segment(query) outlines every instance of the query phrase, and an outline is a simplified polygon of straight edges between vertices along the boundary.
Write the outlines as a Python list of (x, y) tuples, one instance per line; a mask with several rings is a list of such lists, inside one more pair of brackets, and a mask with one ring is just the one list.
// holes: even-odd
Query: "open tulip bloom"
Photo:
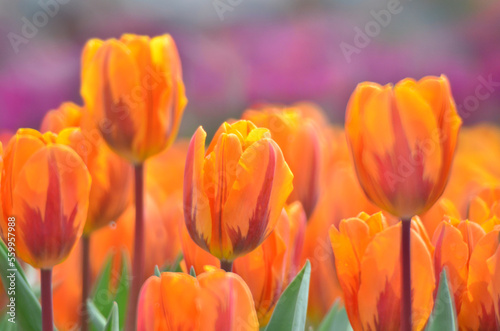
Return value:
[[(462, 129), (447, 76), (428, 76), (417, 81), (410, 78), (383, 86), (373, 82), (359, 82), (347, 104), (344, 128), (331, 125), (319, 107), (308, 101), (287, 105), (265, 104), (251, 106), (241, 113), (241, 119), (229, 119), (220, 125), (209, 142), (202, 125), (188, 135), (192, 138), (175, 141), (187, 101), (179, 53), (171, 35), (152, 37), (125, 34), (120, 39), (88, 40), (81, 55), (81, 106), (67, 101), (46, 114), (39, 130), (0, 131), (0, 274), (4, 287), (0, 289), (0, 306), (7, 314), (0, 319), (0, 330), (8, 329), (12, 320), (23, 330), (213, 331), (396, 330), (500, 330), (500, 127), (486, 124)], [(40, 283), (29, 271), (33, 268), (40, 270)]]

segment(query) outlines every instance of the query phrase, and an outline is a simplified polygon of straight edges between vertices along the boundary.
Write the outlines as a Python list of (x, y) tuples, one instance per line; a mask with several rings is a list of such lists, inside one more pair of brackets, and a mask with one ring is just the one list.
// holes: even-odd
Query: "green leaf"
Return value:
[(105, 327), (106, 323), (106, 319), (105, 318), (90, 299), (88, 299), (87, 302), (87, 308), (90, 320), (91, 323), (94, 329), (98, 331), (103, 331)]
[[(19, 326), (23, 330), (34, 330), (32, 331), (42, 330), (41, 306), (25, 276), (23, 270), (16, 260), (9, 261), (9, 252), (6, 246), (2, 240), (0, 240), (0, 274), (2, 282), (8, 294), (10, 292), (15, 299), (15, 316), (16, 326)], [(15, 294), (9, 290), (10, 286), (10, 275), (12, 279), (15, 279)], [(10, 295), (8, 303), (10, 303)]]
[[(8, 321), (11, 317), (9, 315), (5, 314), (0, 321), (0, 330), (5, 331), (16, 331), (18, 330), (17, 325), (16, 323)], [(5, 313), (8, 311), (4, 310)]]
[(119, 324), (122, 328), (125, 326), (126, 312), (128, 301), (130, 286), (129, 270), (130, 270), (128, 262), (125, 251), (122, 251), (122, 266), (120, 278), (117, 289), (115, 293), (114, 300), (118, 306), (119, 316)]
[(91, 296), (93, 302), (96, 308), (100, 311), (103, 316), (108, 316), (110, 312), (112, 307), (113, 299), (110, 289), (110, 285), (111, 273), (113, 257), (111, 254), (107, 259), (95, 285), (94, 289)]
[(161, 275), (161, 273), (158, 266), (159, 265), (155, 265), (154, 275), (158, 277), (162, 276)]
[(353, 330), (350, 324), (345, 308), (340, 305), (340, 300), (336, 300), (330, 309), (330, 310), (321, 323), (316, 331), (349, 331)]
[(430, 331), (458, 330), (457, 319), (453, 296), (449, 289), (448, 280), (446, 269), (444, 269), (441, 273), (439, 286), (435, 302), (433, 311), (430, 317), (425, 330)]
[(104, 331), (119, 331), (120, 329), (119, 324), (119, 313), (118, 304), (114, 301), (113, 306), (110, 314), (108, 317), (106, 324), (104, 328)]
[[(123, 327), (125, 325), (126, 315), (130, 285), (129, 272), (130, 268), (124, 251), (121, 251), (122, 256), (121, 259), (122, 264), (121, 268), (120, 277), (116, 290), (112, 291), (110, 288), (112, 261), (112, 255), (107, 259), (95, 286), (92, 297), (92, 301), (96, 308), (102, 316), (110, 316), (115, 301), (118, 307), (118, 311), (119, 325)], [(93, 330), (97, 330), (94, 327)]]
[(195, 267), (191, 266), (190, 271), (191, 272), (189, 272), (191, 276), (196, 277), (196, 273), (194, 268)]
[(309, 261), (307, 260), (305, 265), (295, 278), (284, 291), (277, 303), (266, 330), (271, 331), (277, 330), (284, 331), (302, 331), (305, 329), (308, 300), (311, 266)]

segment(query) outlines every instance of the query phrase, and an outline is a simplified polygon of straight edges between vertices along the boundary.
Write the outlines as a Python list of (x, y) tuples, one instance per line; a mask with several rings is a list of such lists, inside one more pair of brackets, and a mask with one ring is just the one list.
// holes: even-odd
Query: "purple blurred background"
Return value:
[[(368, 80), (381, 83), (396, 82), (405, 77), (446, 74), (450, 79), (456, 102), (466, 122), (494, 121), (500, 124), (500, 2), (496, 0), (475, 1), (471, 0), (414, 1), (308, 0), (130, 0), (123, 1), (79, 0), (0, 0), (0, 125), (0, 129), (14, 130), (20, 127), (38, 127), (45, 112), (68, 100), (81, 103), (79, 92), (79, 72), (80, 52), (87, 39), (117, 37), (126, 32), (152, 35), (171, 33), (176, 40), (181, 56), (189, 101), (181, 129), (180, 136), (190, 136), (199, 124), (212, 131), (228, 117), (239, 117), (244, 109), (258, 102), (292, 103), (301, 100), (309, 100), (319, 103), (333, 122), (342, 123), (348, 97), (358, 82)], [(357, 49), (347, 60), (341, 45)], [(359, 36), (368, 27), (370, 36)], [(382, 24), (375, 21), (376, 16), (382, 17)], [(31, 23), (36, 30), (27, 28)]]

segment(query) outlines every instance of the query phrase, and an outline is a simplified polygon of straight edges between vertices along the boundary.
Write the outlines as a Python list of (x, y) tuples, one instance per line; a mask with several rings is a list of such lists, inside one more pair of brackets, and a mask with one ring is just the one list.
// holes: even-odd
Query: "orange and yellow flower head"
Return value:
[(410, 79), (405, 79), (399, 82), (393, 87), (389, 84), (384, 86), (369, 82), (362, 83), (357, 86), (349, 101), (346, 117), (346, 133), (360, 183), (368, 197), (378, 206), (396, 216), (408, 218), (426, 211), (434, 204), (441, 195), (447, 183), (456, 145), (458, 133), (461, 126), (461, 120), (456, 111), (448, 80), (445, 76), (435, 77), (429, 76), (417, 81)]
[(188, 274), (164, 272), (160, 277), (154, 276), (149, 278), (143, 285), (139, 299), (137, 331), (182, 330), (190, 331), (199, 330), (215, 331), (222, 330), (232, 331), (243, 330), (259, 330), (259, 325), (250, 291), (245, 282), (237, 275), (212, 268), (194, 278)]
[(186, 227), (193, 240), (201, 247), (221, 260), (232, 261), (237, 257), (253, 250), (264, 241), (274, 228), (292, 188), (293, 176), (278, 146), (272, 139), (268, 129), (258, 128), (251, 122), (243, 120), (232, 124), (224, 123), (219, 129), (205, 152), (205, 143), (206, 133), (200, 126), (190, 142), (186, 163), (184, 187), (184, 208)]
[(137, 35), (125, 34), (119, 40), (111, 39), (105, 41), (94, 39), (87, 42), (82, 57), (82, 82), (81, 93), (87, 108), (105, 140), (113, 150), (132, 163), (141, 163), (151, 156), (159, 153), (173, 142), (176, 136), (187, 100), (184, 87), (180, 60), (175, 43), (170, 35), (164, 35), (152, 38)]
[(96, 127), (90, 122), (84, 108), (68, 102), (62, 104), (59, 108), (48, 112), (42, 121), (41, 132), (50, 131), (59, 134), (58, 142), (67, 145), (76, 151), (86, 164), (92, 178), (88, 216), (84, 229), (84, 235), (88, 235), (94, 231), (103, 227), (120, 216), (128, 205), (131, 185), (132, 169), (128, 163), (112, 151), (104, 142), (98, 133)]
[(87, 216), (91, 179), (89, 172), (84, 162), (74, 150), (58, 142), (58, 136), (50, 132), (43, 135), (36, 130), (28, 129), (20, 129), (10, 141), (5, 151), (4, 160), (4, 169), (1, 179), (1, 191), (3, 215), (1, 224), (2, 236), (7, 239), (8, 221), (10, 217), (15, 217), (16, 254), (23, 260), (36, 268), (50, 268), (61, 262), (67, 257), (82, 234), (84, 224)]

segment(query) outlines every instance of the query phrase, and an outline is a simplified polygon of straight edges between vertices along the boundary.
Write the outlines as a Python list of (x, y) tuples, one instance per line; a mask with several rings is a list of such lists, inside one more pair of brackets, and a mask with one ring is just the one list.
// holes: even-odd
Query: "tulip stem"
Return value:
[(221, 269), (225, 270), (227, 272), (232, 272), (233, 265), (233, 261), (220, 260)]
[(53, 316), (52, 293), (52, 269), (41, 269), (41, 300), (42, 306), (42, 331), (53, 331), (54, 328), (53, 323)]
[(402, 218), (402, 229), (401, 252), (402, 278), (402, 298), (401, 321), (402, 326), (401, 330), (406, 331), (412, 331), (412, 313), (411, 306), (412, 302), (411, 283), (411, 261), (410, 242), (411, 222), (411, 218)]
[(135, 166), (135, 204), (136, 218), (135, 227), (134, 250), (133, 258), (132, 281), (131, 289), (128, 306), (128, 317), (127, 328), (130, 330), (135, 330), (136, 328), (137, 302), (141, 286), (141, 282), (144, 266), (144, 187), (144, 164), (139, 164)]
[(81, 312), (81, 331), (88, 331), (88, 322), (87, 301), (90, 291), (90, 236), (86, 235), (82, 235), (82, 283)]

